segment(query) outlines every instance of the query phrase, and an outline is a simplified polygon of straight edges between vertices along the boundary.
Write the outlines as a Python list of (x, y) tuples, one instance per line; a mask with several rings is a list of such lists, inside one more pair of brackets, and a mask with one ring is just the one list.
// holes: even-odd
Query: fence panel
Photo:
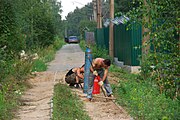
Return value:
[[(113, 30), (114, 32), (114, 56), (118, 58), (118, 54), (120, 51), (118, 48), (117, 50), (119, 43), (118, 44), (119, 40), (118, 37), (119, 39), (118, 35), (120, 32), (119, 33), (120, 29), (119, 30), (117, 26), (114, 26)], [(116, 37), (115, 38), (115, 36), (116, 36)]]
[(105, 46), (104, 46), (109, 52), (109, 27), (105, 27), (107, 28), (104, 28), (104, 40)]
[(127, 27), (128, 25), (121, 24), (119, 25), (115, 25), (114, 28), (114, 53), (115, 57), (117, 57), (119, 61), (123, 61), (125, 65), (138, 66), (140, 63), (138, 59), (139, 55), (141, 55), (141, 49), (142, 33), (141, 26), (140, 26), (135, 23), (134, 24), (133, 23), (129, 29), (127, 29)]
[[(118, 60), (124, 62), (125, 65), (138, 66), (140, 65), (140, 63), (138, 59), (141, 54), (141, 50), (142, 42), (141, 44), (142, 38), (142, 27), (136, 23), (133, 23), (129, 28), (128, 25), (129, 24), (126, 24), (114, 25), (114, 56), (118, 58)], [(100, 29), (96, 29), (95, 33), (96, 43), (98, 47), (105, 47), (108, 51), (109, 49), (109, 28), (102, 28)], [(127, 26), (128, 28), (127, 30)]]
[(102, 28), (100, 29), (96, 29), (95, 33), (96, 43), (98, 47), (104, 47), (105, 46), (104, 39), (104, 29)]
[(137, 66), (140, 65), (140, 61), (139, 61), (142, 51), (142, 26), (134, 23), (133, 25), (132, 23), (132, 34), (131, 32), (132, 36), (132, 59), (133, 57), (132, 61), (131, 61), (133, 66)]

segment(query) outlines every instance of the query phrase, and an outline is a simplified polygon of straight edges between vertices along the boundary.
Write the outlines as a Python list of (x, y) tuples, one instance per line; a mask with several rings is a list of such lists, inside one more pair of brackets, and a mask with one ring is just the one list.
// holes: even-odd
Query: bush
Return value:
[(84, 42), (86, 41), (81, 41), (80, 46), (84, 52), (86, 50), (86, 46), (87, 46), (91, 49), (93, 58), (98, 58), (99, 57), (107, 59), (111, 59), (108, 54), (108, 50), (105, 50), (107, 49), (97, 47), (97, 45), (96, 44), (92, 44), (88, 45)]

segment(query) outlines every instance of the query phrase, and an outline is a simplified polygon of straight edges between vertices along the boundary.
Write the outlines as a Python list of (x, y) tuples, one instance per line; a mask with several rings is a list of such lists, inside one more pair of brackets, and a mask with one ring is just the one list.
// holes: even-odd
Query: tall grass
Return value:
[(90, 120), (90, 118), (87, 114), (83, 108), (83, 104), (82, 103), (79, 99), (77, 95), (72, 94), (71, 89), (65, 85), (60, 84), (56, 84), (54, 89), (54, 93), (53, 102), (54, 103), (53, 108), (53, 120)]

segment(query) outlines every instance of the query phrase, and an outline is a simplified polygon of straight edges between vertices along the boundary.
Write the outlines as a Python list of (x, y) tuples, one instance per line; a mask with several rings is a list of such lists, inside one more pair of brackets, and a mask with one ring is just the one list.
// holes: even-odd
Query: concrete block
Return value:
[(120, 61), (117, 60), (119, 59), (115, 57), (114, 60), (114, 64), (119, 67), (120, 67), (125, 70), (126, 70), (131, 73), (136, 74), (140, 73), (140, 68), (142, 67), (138, 66), (134, 66), (124, 65), (124, 62)]

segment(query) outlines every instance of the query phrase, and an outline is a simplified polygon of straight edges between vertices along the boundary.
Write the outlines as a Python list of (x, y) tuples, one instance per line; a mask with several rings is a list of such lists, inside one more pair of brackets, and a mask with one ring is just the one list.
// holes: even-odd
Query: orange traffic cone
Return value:
[(94, 80), (93, 90), (92, 94), (100, 94), (100, 85), (98, 83), (100, 80), (100, 76), (96, 76)]

